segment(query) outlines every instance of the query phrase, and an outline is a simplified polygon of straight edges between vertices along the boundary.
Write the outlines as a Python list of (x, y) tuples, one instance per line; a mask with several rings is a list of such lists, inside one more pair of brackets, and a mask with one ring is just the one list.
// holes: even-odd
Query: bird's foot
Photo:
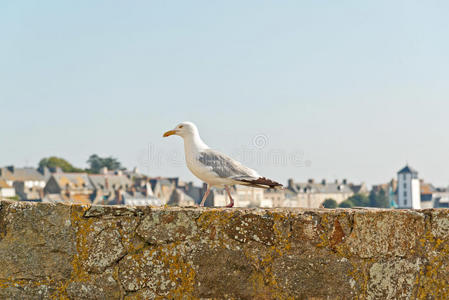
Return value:
[(231, 208), (234, 206), (234, 203), (232, 202), (227, 205), (226, 206), (226, 207)]

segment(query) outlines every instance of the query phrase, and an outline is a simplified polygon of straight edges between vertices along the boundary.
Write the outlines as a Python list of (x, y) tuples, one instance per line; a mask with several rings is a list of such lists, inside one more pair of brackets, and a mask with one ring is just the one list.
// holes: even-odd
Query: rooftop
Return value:
[(29, 167), (21, 168), (17, 168), (13, 166), (10, 166), (6, 167), (0, 168), (0, 178), (5, 179), (3, 180), (18, 181), (43, 181), (45, 180), (43, 175), (37, 171), (37, 169)]
[(417, 171), (408, 165), (407, 165), (399, 171), (398, 170), (398, 174), (408, 173), (417, 175), (418, 173)]

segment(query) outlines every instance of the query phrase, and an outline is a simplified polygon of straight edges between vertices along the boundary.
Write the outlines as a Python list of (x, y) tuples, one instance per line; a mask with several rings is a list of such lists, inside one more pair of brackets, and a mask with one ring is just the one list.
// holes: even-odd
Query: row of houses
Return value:
[[(113, 205), (119, 204), (130, 205), (177, 205), (186, 206), (198, 204), (201, 200), (206, 190), (206, 185), (196, 186), (191, 182), (184, 182), (177, 178), (148, 177), (139, 173), (136, 169), (132, 171), (110, 171), (104, 168), (99, 174), (77, 173), (70, 173), (64, 172), (60, 169), (52, 169), (16, 168), (12, 166), (0, 168), (0, 198), (11, 198), (24, 201), (38, 201), (56, 203), (96, 204)], [(235, 205), (239, 207), (303, 207), (316, 208), (320, 206), (324, 200), (330, 198), (334, 199), (339, 203), (356, 193), (360, 192), (367, 193), (368, 191), (364, 184), (356, 185), (349, 183), (345, 180), (330, 182), (325, 181), (315, 182), (312, 178), (303, 183), (294, 182), (291, 178), (285, 188), (266, 190), (241, 186), (235, 186), (231, 188), (231, 194), (235, 201)], [(206, 201), (206, 206), (223, 206), (230, 202), (224, 190), (213, 189)]]
[[(206, 190), (206, 185), (196, 186), (191, 182), (183, 182), (179, 178), (149, 177), (139, 173), (137, 169), (132, 170), (112, 171), (103, 168), (99, 174), (77, 173), (66, 173), (59, 169), (52, 169), (16, 168), (12, 166), (0, 168), (0, 197), (25, 201), (38, 201), (56, 203), (99, 204), (108, 205), (152, 205), (156, 206), (167, 205), (192, 206), (200, 202)], [(235, 186), (231, 188), (231, 194), (237, 207), (292, 207), (319, 208), (326, 199), (333, 199), (339, 204), (355, 194), (363, 194), (368, 195), (369, 189), (364, 183), (358, 184), (350, 183), (346, 179), (331, 181), (310, 179), (305, 182), (299, 182), (289, 179), (284, 189), (270, 189), (266, 190), (241, 186)], [(449, 190), (445, 188), (437, 188), (419, 179), (417, 171), (407, 165), (398, 172), (397, 179), (393, 179), (387, 183), (373, 186), (372, 191), (376, 192), (383, 190), (388, 196), (393, 207), (406, 208), (416, 208), (449, 207)], [(206, 201), (206, 206), (225, 206), (229, 201), (227, 193), (220, 189), (213, 189)]]
[[(84, 204), (96, 203), (97, 204), (120, 204), (143, 205), (161, 205), (161, 203), (152, 193), (152, 189), (140, 182), (139, 177), (144, 177), (136, 172), (110, 171), (103, 169), (101, 174), (73, 173), (66, 173), (59, 169), (51, 170), (47, 169), (39, 170), (32, 168), (16, 168), (12, 166), (0, 168), (0, 197), (25, 201), (46, 202), (50, 202), (55, 203), (60, 202)], [(136, 183), (140, 184), (136, 187)]]

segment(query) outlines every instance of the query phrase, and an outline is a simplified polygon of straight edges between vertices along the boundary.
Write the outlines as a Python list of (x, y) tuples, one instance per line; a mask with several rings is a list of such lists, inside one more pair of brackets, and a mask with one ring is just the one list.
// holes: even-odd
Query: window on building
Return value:
[(403, 179), (406, 180), (406, 174), (403, 174)]
[(404, 191), (404, 197), (408, 196), (407, 195), (407, 191)]
[(407, 204), (407, 198), (404, 198), (404, 206), (408, 205)]
[(407, 187), (407, 185), (404, 181), (404, 183), (403, 185), (405, 189)]

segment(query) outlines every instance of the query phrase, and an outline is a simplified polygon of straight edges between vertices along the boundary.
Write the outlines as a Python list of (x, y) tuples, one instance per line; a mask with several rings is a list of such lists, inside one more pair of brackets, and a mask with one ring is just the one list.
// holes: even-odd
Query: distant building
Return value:
[(134, 171), (132, 173), (125, 170), (115, 171), (109, 171), (104, 167), (100, 172), (100, 174), (94, 174), (88, 176), (94, 189), (91, 199), (94, 204), (114, 205), (153, 206), (160, 206), (165, 204), (159, 198), (155, 197), (150, 183), (147, 177)]
[(106, 204), (115, 205), (122, 205), (143, 206), (160, 206), (164, 205), (161, 200), (150, 194), (144, 190), (138, 191), (134, 188), (130, 188), (132, 189), (124, 190), (120, 189), (116, 191), (116, 195), (114, 199)]
[(293, 193), (290, 190), (286, 189), (268, 189), (264, 190), (264, 199), (261, 205), (261, 207), (283, 207), (286, 203), (287, 199), (288, 199), (293, 197), (297, 195)]
[(188, 182), (182, 186), (178, 186), (178, 188), (182, 189), (184, 193), (194, 200), (195, 205), (196, 204), (200, 204), (201, 201), (204, 194), (207, 189), (208, 188), (204, 185), (200, 187), (196, 186), (194, 186), (193, 182)]
[(432, 196), (433, 200), (433, 207), (438, 208), (449, 208), (449, 188), (436, 188), (436, 190), (434, 191)]
[(133, 184), (131, 180), (126, 176), (120, 174), (122, 173), (114, 174), (115, 173), (108, 174), (106, 169), (106, 173), (98, 174), (89, 174), (88, 177), (93, 188), (93, 192), (91, 197), (92, 203), (97, 204), (122, 204), (122, 201), (118, 201), (118, 192), (126, 191), (132, 188)]
[(403, 168), (397, 173), (398, 179), (398, 187), (397, 191), (398, 197), (398, 208), (421, 209), (421, 202), (420, 181), (418, 178), (418, 172), (409, 166), (408, 165)]
[(0, 168), (0, 179), (5, 181), (8, 185), (14, 187), (16, 196), (19, 196), (20, 200), (29, 201), (40, 201), (43, 195), (43, 189), (45, 186), (45, 180), (44, 176), (35, 169), (27, 167), (23, 168), (17, 168), (13, 166), (7, 166), (9, 167)]
[(167, 205), (174, 206), (194, 206), (196, 201), (195, 200), (195, 199), (186, 194), (184, 190), (180, 188), (175, 188), (177, 189), (174, 189), (167, 204)]
[(343, 182), (343, 184), (348, 185), (355, 195), (356, 194), (361, 194), (368, 195), (369, 193), (369, 191), (367, 185), (363, 182), (360, 184), (347, 183), (346, 179), (344, 179)]
[(294, 196), (286, 197), (286, 201), (284, 203), (283, 207), (296, 207), (315, 208), (319, 208), (326, 199), (332, 199), (339, 203), (340, 203), (347, 199), (354, 194), (350, 184), (344, 179), (341, 183), (337, 180), (330, 183), (323, 179), (321, 182), (316, 182), (312, 179), (310, 179), (306, 182), (302, 183), (296, 183), (291, 179), (289, 178), (287, 188)]
[(264, 189), (260, 188), (250, 187), (248, 186), (236, 185), (234, 189), (235, 189), (235, 197), (233, 197), (235, 203), (234, 204), (235, 207), (262, 207), (263, 205), (267, 205), (267, 203), (264, 203)]
[(94, 188), (89, 179), (87, 173), (53, 173), (45, 186), (44, 191), (45, 195), (43, 201), (46, 202), (62, 202), (66, 203), (89, 204), (91, 203), (91, 197), (94, 191)]
[(434, 187), (431, 183), (427, 183), (420, 179), (421, 209), (434, 208), (449, 208), (449, 188)]
[(15, 191), (15, 189), (4, 180), (0, 180), (0, 198), (11, 198), (16, 196)]
[(397, 181), (396, 179), (392, 179), (387, 183), (381, 184), (372, 186), (372, 191), (376, 193), (380, 192), (380, 190), (384, 190), (387, 194), (390, 189), (392, 189), (395, 194), (397, 190)]
[(172, 193), (177, 186), (180, 179), (176, 178), (167, 178), (155, 177), (157, 178), (152, 178), (149, 180), (153, 194), (155, 197), (161, 200), (163, 205), (167, 203), (170, 199)]
[(426, 183), (422, 180), (420, 180), (420, 205), (422, 209), (433, 208), (435, 207), (435, 199), (434, 194), (436, 191), (435, 187), (431, 184), (430, 183)]

